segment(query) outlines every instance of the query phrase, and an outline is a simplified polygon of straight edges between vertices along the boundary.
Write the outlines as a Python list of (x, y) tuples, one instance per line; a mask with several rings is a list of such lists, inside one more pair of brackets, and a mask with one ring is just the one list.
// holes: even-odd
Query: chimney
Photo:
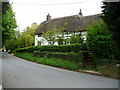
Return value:
[(83, 15), (81, 10), (80, 8), (79, 16), (82, 17)]
[(47, 21), (51, 20), (51, 17), (49, 12), (47, 16)]

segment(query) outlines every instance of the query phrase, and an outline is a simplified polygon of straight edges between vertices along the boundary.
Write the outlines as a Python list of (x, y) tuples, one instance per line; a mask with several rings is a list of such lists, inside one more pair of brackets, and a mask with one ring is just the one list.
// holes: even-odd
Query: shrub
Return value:
[(71, 45), (58, 45), (60, 46), (52, 45), (38, 46), (27, 47), (25, 48), (16, 49), (16, 52), (32, 52), (37, 51), (44, 52), (42, 51), (55, 52), (79, 52), (82, 48), (81, 44), (73, 44)]
[(17, 40), (8, 40), (7, 42), (6, 40), (5, 47), (7, 51), (9, 50), (11, 52), (19, 47), (19, 43), (17, 43)]
[(111, 32), (107, 30), (107, 26), (105, 25), (103, 21), (102, 21), (98, 23), (96, 23), (92, 25), (88, 28), (87, 39), (87, 44), (89, 48), (89, 50), (93, 53), (94, 57), (100, 58), (104, 58), (110, 60), (115, 59), (120, 57), (119, 55), (120, 53), (119, 48), (116, 47), (118, 47), (115, 42), (114, 42), (112, 38), (112, 34)]
[(80, 51), (79, 53), (69, 52), (65, 53), (61, 52), (34, 52), (34, 55), (39, 57), (43, 57), (54, 58), (60, 58), (61, 59), (73, 61), (79, 63), (83, 63), (84, 59), (84, 54), (83, 56), (84, 52)]
[(82, 43), (83, 41), (80, 35), (72, 35), (70, 40), (71, 44), (73, 44)]

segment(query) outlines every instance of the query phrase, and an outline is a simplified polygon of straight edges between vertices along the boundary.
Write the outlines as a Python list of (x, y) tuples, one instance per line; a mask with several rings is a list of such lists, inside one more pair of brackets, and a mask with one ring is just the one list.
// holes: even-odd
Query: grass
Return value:
[(119, 76), (120, 71), (119, 73), (119, 68), (120, 67), (116, 66), (116, 64), (111, 64), (107, 65), (98, 67), (98, 71), (104, 76), (117, 79), (120, 79), (120, 74)]
[(23, 52), (25, 53), (15, 53), (15, 56), (17, 56), (28, 60), (42, 64), (44, 64), (57, 67), (71, 70), (77, 71), (79, 68), (79, 64), (74, 62), (60, 59), (53, 58), (39, 57), (34, 56), (34, 53), (29, 53)]

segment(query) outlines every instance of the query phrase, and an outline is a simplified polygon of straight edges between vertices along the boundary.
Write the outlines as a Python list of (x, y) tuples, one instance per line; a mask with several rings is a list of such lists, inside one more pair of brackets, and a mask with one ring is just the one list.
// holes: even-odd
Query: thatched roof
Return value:
[(65, 29), (66, 30), (70, 32), (81, 31), (86, 30), (87, 27), (94, 22), (100, 21), (100, 17), (98, 17), (102, 14), (95, 14), (97, 15), (93, 15), (80, 17), (77, 15), (76, 15), (65, 17), (60, 18), (52, 19), (51, 20), (42, 22), (37, 29), (36, 28), (35, 34), (39, 34), (46, 31), (51, 30), (55, 27), (57, 28), (64, 27)]

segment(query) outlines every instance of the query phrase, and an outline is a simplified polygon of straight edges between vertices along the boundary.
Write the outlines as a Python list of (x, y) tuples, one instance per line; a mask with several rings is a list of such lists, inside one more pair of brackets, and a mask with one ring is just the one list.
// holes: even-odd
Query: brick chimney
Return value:
[(47, 16), (47, 21), (51, 20), (51, 17), (49, 12)]
[(80, 10), (79, 14), (81, 18), (83, 15), (81, 9)]

